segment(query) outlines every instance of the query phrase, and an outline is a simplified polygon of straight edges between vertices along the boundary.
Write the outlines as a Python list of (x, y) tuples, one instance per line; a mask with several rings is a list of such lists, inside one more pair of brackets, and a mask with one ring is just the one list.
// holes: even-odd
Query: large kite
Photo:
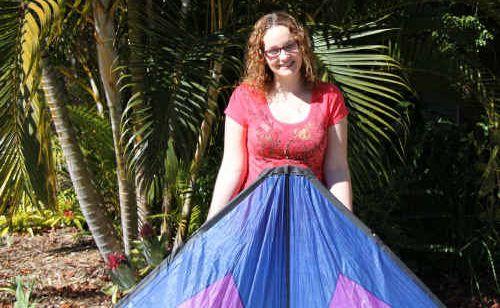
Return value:
[(242, 192), (220, 213), (202, 226), (176, 255), (166, 260), (151, 273), (126, 297), (119, 303), (119, 307), (338, 307), (354, 308), (359, 307), (423, 307), (427, 308), (444, 306), (396, 256), (361, 222), (342, 205), (316, 178), (310, 170), (289, 166), (267, 169), (255, 183)]

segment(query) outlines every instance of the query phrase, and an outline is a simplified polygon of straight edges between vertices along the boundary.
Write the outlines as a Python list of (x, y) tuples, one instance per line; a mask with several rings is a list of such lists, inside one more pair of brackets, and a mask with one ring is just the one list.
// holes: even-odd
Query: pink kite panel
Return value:
[(331, 308), (390, 308), (390, 306), (383, 302), (361, 286), (357, 283), (348, 278), (341, 274), (340, 274), (337, 282), (334, 294), (329, 306)]
[(223, 278), (215, 282), (191, 298), (187, 300), (177, 307), (181, 308), (214, 307), (222, 307), (243, 308), (242, 302), (232, 275), (228, 274)]

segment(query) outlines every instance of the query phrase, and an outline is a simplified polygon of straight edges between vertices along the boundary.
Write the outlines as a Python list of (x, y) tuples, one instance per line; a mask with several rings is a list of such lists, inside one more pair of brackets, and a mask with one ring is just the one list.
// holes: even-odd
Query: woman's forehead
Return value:
[(286, 26), (279, 25), (270, 28), (266, 31), (263, 37), (263, 40), (264, 46), (268, 47), (281, 46), (293, 40), (294, 38), (293, 34), (290, 31)]

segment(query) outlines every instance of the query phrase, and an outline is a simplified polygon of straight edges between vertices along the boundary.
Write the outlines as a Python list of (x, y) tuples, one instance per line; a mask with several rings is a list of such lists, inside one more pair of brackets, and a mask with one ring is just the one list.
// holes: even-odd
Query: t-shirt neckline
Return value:
[(263, 92), (263, 98), (265, 103), (265, 107), (266, 111), (269, 115), (272, 120), (277, 123), (286, 126), (296, 126), (307, 122), (311, 116), (311, 115), (313, 111), (314, 101), (317, 88), (317, 86), (313, 86), (311, 90), (311, 95), (309, 101), (309, 108), (307, 116), (302, 120), (298, 122), (288, 123), (277, 119), (273, 114), (270, 108), (269, 103), (265, 94)]

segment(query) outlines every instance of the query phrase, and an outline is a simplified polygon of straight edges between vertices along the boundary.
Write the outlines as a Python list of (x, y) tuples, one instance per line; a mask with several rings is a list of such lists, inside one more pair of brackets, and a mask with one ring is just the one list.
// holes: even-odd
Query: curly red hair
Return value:
[(245, 74), (243, 78), (243, 83), (247, 84), (253, 87), (266, 91), (270, 89), (274, 80), (274, 75), (267, 65), (263, 49), (264, 47), (263, 38), (267, 30), (275, 26), (283, 26), (287, 27), (297, 43), (299, 47), (299, 51), (302, 58), (301, 74), (305, 83), (312, 86), (317, 82), (316, 70), (314, 64), (314, 55), (311, 48), (311, 43), (306, 29), (292, 16), (284, 12), (275, 12), (263, 16), (256, 22), (248, 40), (247, 49), (245, 60), (246, 63)]

